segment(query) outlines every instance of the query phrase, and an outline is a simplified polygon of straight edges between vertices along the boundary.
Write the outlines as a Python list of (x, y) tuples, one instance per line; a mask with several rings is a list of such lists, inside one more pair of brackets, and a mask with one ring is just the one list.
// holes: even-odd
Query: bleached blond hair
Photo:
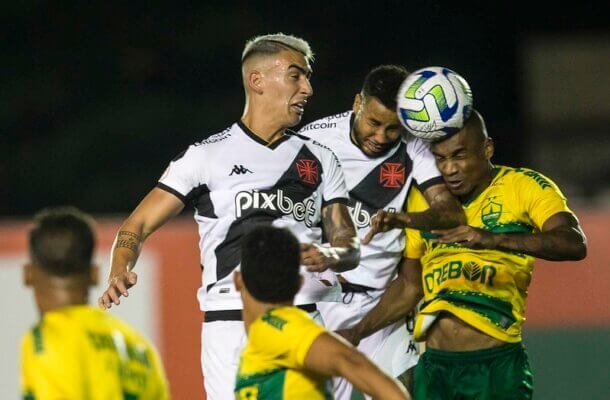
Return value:
[(242, 55), (242, 65), (246, 59), (255, 54), (276, 54), (281, 51), (288, 50), (293, 50), (303, 54), (308, 63), (312, 63), (314, 59), (314, 55), (308, 42), (301, 38), (291, 35), (285, 34), (280, 32), (280, 33), (261, 35), (251, 38), (246, 43)]

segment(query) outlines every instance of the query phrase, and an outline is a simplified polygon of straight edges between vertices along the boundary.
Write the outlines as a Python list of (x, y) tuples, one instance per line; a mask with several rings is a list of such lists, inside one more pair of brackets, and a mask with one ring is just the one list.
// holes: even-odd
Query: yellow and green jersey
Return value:
[(236, 399), (244, 400), (267, 399), (289, 399), (293, 400), (306, 399), (332, 399), (330, 381), (327, 377), (307, 371), (304, 366), (304, 360), (314, 340), (327, 331), (319, 325), (305, 312), (295, 307), (280, 307), (267, 312), (252, 323), (248, 333), (248, 341), (242, 352), (237, 375), (235, 391)]
[(45, 313), (41, 321), (24, 336), (21, 345), (21, 382), (22, 398), (28, 400), (43, 399), (90, 400), (114, 399), (125, 400), (152, 399), (169, 399), (168, 387), (163, 366), (155, 349), (141, 334), (111, 314), (96, 307), (84, 305), (66, 307)]
[[(508, 342), (521, 342), (521, 328), (524, 321), (525, 305), (533, 269), (534, 257), (516, 252), (493, 250), (476, 250), (460, 247), (455, 244), (431, 243), (432, 235), (428, 232), (407, 229), (406, 257), (416, 259), (421, 258), (424, 299), (415, 324), (415, 339), (420, 341), (425, 339), (425, 332), (440, 311), (450, 312), (470, 325), (501, 341)], [(496, 233), (531, 233), (539, 231), (548, 218), (559, 212), (570, 212), (565, 198), (553, 181), (531, 169), (496, 166), (494, 178), (489, 186), (476, 198), (470, 202), (462, 205), (469, 225)], [(407, 206), (408, 211), (422, 211), (429, 207), (421, 194), (413, 189), (408, 197)]]

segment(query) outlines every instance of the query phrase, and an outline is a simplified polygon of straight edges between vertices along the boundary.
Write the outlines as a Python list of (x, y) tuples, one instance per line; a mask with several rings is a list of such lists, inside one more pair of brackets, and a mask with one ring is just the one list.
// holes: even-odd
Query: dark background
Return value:
[(315, 93), (308, 106), (302, 124), (349, 108), (367, 70), (381, 63), (401, 63), (411, 70), (430, 65), (442, 65), (455, 70), (468, 80), (474, 92), (475, 107), (483, 114), (497, 146), (494, 162), (522, 165), (527, 138), (523, 125), (519, 46), (527, 36), (543, 33), (609, 33), (608, 16), (589, 5), (572, 3), (569, 9), (537, 3), (545, 11), (535, 12), (526, 5), (479, 5), (475, 3), (418, 1), (336, 2), (148, 2), (25, 1), (3, 4), (0, 20), (2, 34), (0, 96), (0, 216), (26, 216), (47, 205), (73, 204), (95, 214), (122, 214), (130, 211), (153, 186), (171, 158), (193, 142), (225, 128), (241, 116), (244, 101), (239, 68), (240, 55), (246, 40), (258, 34), (281, 32), (295, 34), (309, 41), (316, 55), (312, 80)]

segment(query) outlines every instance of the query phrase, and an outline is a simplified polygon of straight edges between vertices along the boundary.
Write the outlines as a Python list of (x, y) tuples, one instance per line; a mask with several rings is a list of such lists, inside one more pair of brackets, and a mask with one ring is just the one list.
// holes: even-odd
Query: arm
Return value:
[(114, 304), (119, 305), (121, 296), (128, 297), (128, 289), (137, 283), (137, 275), (133, 271), (143, 243), (147, 237), (171, 218), (179, 214), (184, 207), (182, 201), (174, 195), (156, 187), (149, 193), (121, 226), (115, 238), (111, 256), (111, 269), (108, 280), (108, 287), (99, 299), (100, 307), (109, 308)]
[(362, 392), (370, 395), (375, 399), (394, 400), (411, 398), (402, 385), (396, 380), (383, 372), (359, 351), (345, 343), (330, 333), (323, 333), (315, 339), (306, 356), (304, 362), (306, 368), (316, 373), (332, 376), (342, 376)]
[(458, 200), (450, 192), (444, 183), (441, 183), (430, 186), (422, 193), (430, 207), (424, 211), (400, 213), (390, 212), (379, 210), (374, 216), (371, 221), (371, 229), (367, 234), (363, 240), (364, 244), (368, 243), (376, 233), (398, 228), (398, 229), (409, 228), (428, 231), (435, 228), (450, 228), (466, 223), (466, 218), (462, 208)]
[(580, 260), (586, 257), (587, 248), (586, 239), (577, 219), (574, 215), (568, 212), (560, 212), (547, 219), (540, 232), (528, 234), (516, 234), (494, 233), (481, 229), (468, 226), (462, 226), (447, 230), (435, 230), (431, 232), (442, 236), (436, 240), (440, 243), (458, 243), (465, 247), (476, 249), (485, 249), (513, 251), (552, 261)]
[(308, 270), (312, 272), (320, 272), (329, 268), (336, 272), (341, 272), (353, 269), (358, 265), (360, 258), (360, 241), (357, 235), (355, 226), (348, 209), (346, 205), (339, 203), (333, 203), (326, 206), (322, 209), (322, 221), (325, 232), (331, 247), (323, 247), (316, 244), (303, 244), (301, 247), (301, 263), (307, 266)]
[(364, 338), (392, 323), (405, 317), (412, 311), (423, 296), (423, 291), (421, 279), (421, 275), (422, 271), (419, 259), (409, 259), (407, 258), (402, 260), (397, 278), (392, 281), (381, 297), (378, 303), (366, 314), (364, 318), (351, 328), (342, 330), (337, 332), (353, 344), (356, 345)]

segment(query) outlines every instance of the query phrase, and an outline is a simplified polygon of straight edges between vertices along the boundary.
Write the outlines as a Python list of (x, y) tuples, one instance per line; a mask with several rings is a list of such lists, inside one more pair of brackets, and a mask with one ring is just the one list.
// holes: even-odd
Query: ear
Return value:
[(260, 71), (256, 70), (251, 70), (253, 71), (248, 72), (247, 80), (247, 84), (250, 91), (259, 95), (263, 93), (264, 84), (263, 75)]
[(89, 280), (90, 286), (97, 286), (99, 282), (99, 267), (96, 265), (92, 265), (90, 271), (90, 278)]
[(354, 98), (353, 106), (352, 109), (355, 114), (357, 114), (362, 104), (363, 100), (361, 93), (357, 93)]
[(33, 276), (32, 277), (33, 272), (33, 270), (32, 272), (33, 267), (31, 263), (25, 263), (22, 270), (22, 274), (23, 284), (27, 287), (28, 287), (32, 286)]
[(492, 158), (495, 149), (493, 141), (491, 138), (487, 138), (485, 143), (484, 152), (485, 157), (488, 161)]
[(233, 274), (234, 285), (235, 285), (237, 291), (241, 291), (243, 287), (243, 279), (241, 273), (241, 272), (236, 270)]

